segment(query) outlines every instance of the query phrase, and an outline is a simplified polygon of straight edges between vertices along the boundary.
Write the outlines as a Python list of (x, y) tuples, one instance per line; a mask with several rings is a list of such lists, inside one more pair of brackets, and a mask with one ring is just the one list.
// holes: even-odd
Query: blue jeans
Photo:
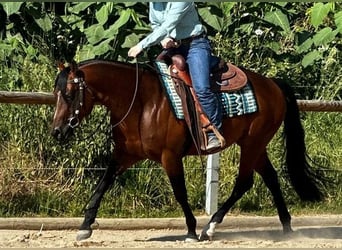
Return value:
[(192, 80), (192, 84), (203, 110), (208, 117), (211, 123), (215, 125), (220, 130), (222, 123), (222, 109), (220, 101), (218, 94), (212, 92), (210, 88), (210, 69), (216, 65), (219, 61), (219, 58), (211, 54), (211, 48), (209, 40), (206, 38), (199, 38), (194, 40), (193, 40), (189, 46), (181, 45), (178, 49), (179, 53), (183, 55), (189, 67), (189, 72)]

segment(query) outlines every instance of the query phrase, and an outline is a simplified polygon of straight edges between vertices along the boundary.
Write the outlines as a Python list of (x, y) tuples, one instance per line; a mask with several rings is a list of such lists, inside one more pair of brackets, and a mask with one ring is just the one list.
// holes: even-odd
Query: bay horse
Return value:
[(186, 241), (212, 239), (217, 224), (221, 223), (227, 212), (253, 185), (253, 175), (256, 171), (262, 178), (272, 195), (284, 233), (292, 232), (291, 218), (283, 197), (276, 173), (265, 148), (283, 123), (286, 144), (285, 157), (288, 175), (295, 190), (301, 199), (307, 201), (320, 201), (324, 196), (318, 177), (308, 163), (304, 140), (304, 133), (295, 96), (290, 85), (280, 80), (268, 78), (252, 71), (244, 69), (255, 94), (259, 111), (251, 114), (224, 119), (222, 129), (227, 147), (235, 143), (240, 147), (240, 160), (238, 174), (231, 195), (212, 217), (199, 236), (196, 233), (196, 220), (188, 203), (182, 158), (187, 155), (197, 155), (196, 150), (185, 121), (175, 117), (157, 72), (134, 64), (93, 59), (77, 64), (73, 63), (59, 72), (55, 81), (54, 94), (56, 98), (55, 112), (52, 123), (52, 135), (58, 140), (65, 141), (70, 138), (74, 129), (81, 123), (82, 119), (90, 114), (95, 104), (104, 105), (110, 112), (113, 139), (115, 143), (111, 165), (106, 170), (86, 207), (84, 219), (77, 235), (77, 240), (82, 240), (90, 237), (92, 233), (91, 225), (94, 223), (101, 200), (117, 176), (121, 174), (131, 166), (141, 160), (148, 159), (161, 163), (168, 177), (176, 199), (184, 213), (187, 229)]

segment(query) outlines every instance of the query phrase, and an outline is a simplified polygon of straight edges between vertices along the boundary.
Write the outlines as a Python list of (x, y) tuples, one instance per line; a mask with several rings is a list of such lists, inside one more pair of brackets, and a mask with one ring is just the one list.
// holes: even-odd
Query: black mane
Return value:
[(66, 89), (67, 79), (68, 81), (68, 75), (70, 72), (70, 67), (66, 67), (59, 73), (58, 74), (55, 81), (55, 87), (54, 85), (55, 90), (57, 88), (63, 91), (64, 90)]
[[(136, 65), (135, 63), (127, 62), (117, 61), (106, 59), (90, 59), (79, 62), (78, 65), (79, 67), (84, 66), (90, 64), (95, 64), (99, 63), (112, 64), (122, 65), (123, 66), (133, 68), (131, 67), (136, 67)], [(138, 62), (138, 68), (141, 69), (153, 71), (155, 71), (155, 67), (153, 64), (153, 62)]]

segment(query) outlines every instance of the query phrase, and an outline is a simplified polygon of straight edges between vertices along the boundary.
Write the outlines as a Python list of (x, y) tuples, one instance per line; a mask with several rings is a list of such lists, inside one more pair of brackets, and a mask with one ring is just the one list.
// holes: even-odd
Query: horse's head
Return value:
[(72, 63), (71, 66), (65, 68), (63, 67), (57, 77), (55, 83), (54, 94), (56, 98), (56, 106), (52, 124), (52, 135), (58, 140), (62, 141), (68, 139), (73, 133), (74, 128), (76, 128), (85, 115), (85, 90), (87, 87), (85, 81), (84, 72), (78, 69), (76, 63)]

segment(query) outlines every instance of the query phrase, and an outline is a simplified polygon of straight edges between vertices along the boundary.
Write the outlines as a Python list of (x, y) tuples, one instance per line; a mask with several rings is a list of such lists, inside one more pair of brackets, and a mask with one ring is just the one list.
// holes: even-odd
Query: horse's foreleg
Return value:
[(186, 223), (188, 230), (186, 241), (190, 242), (193, 241), (199, 241), (196, 232), (196, 220), (189, 205), (184, 175), (184, 171), (183, 166), (182, 159), (177, 157), (173, 154), (168, 151), (165, 151), (162, 158), (162, 164), (169, 178), (175, 197), (177, 201), (181, 206), (184, 213), (186, 219)]
[(266, 185), (272, 194), (279, 216), (279, 218), (282, 224), (284, 233), (287, 233), (292, 232), (291, 223), (291, 217), (289, 213), (282, 194), (278, 180), (278, 178), (277, 174), (268, 157), (267, 158), (267, 156), (266, 152), (264, 156), (265, 158), (265, 163), (264, 165), (260, 165), (256, 170), (262, 177)]
[(189, 205), (188, 200), (186, 187), (184, 178), (184, 174), (183, 173), (177, 176), (169, 176), (170, 182), (176, 199), (181, 206), (185, 216), (188, 230), (187, 236), (185, 241), (189, 242), (198, 241), (198, 238), (196, 232), (196, 220)]
[(85, 214), (84, 220), (80, 228), (76, 238), (78, 241), (86, 239), (90, 237), (92, 233), (91, 225), (95, 222), (95, 220), (98, 210), (101, 201), (105, 193), (113, 183), (115, 178), (115, 170), (116, 172), (115, 166), (110, 165), (106, 170), (104, 174), (94, 192), (86, 209)]

